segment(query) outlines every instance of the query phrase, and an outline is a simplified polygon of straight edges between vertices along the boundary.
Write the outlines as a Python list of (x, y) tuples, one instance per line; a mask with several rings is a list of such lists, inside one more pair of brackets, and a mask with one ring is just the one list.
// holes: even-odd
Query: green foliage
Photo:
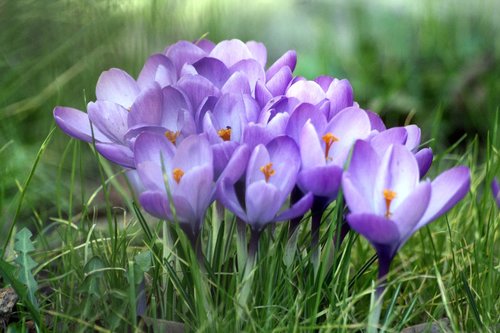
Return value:
[(27, 287), (28, 296), (32, 304), (36, 307), (38, 307), (38, 303), (35, 294), (38, 288), (38, 285), (33, 275), (32, 270), (38, 265), (31, 257), (29, 253), (35, 250), (35, 248), (31, 240), (32, 234), (27, 228), (24, 228), (17, 233), (16, 232), (15, 240), (16, 238), (14, 248), (17, 253), (17, 256), (15, 260), (18, 265), (17, 277), (20, 282)]

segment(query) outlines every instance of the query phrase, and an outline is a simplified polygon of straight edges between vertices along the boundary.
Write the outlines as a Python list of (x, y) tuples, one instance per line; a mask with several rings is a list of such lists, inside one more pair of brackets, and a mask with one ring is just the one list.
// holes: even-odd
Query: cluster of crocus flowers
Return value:
[(323, 212), (329, 204), (336, 200), (341, 188), (349, 211), (347, 222), (351, 228), (369, 240), (379, 255), (381, 274), (385, 274), (394, 255), (414, 232), (447, 211), (466, 195), (469, 187), (469, 169), (459, 166), (445, 172), (432, 181), (423, 179), (434, 158), (429, 148), (420, 149), (420, 129), (415, 125), (387, 128), (376, 113), (361, 108), (355, 101), (352, 87), (348, 80), (322, 76), (310, 80), (293, 74), (297, 60), (295, 51), (289, 51), (267, 67), (267, 51), (262, 43), (228, 40), (215, 44), (205, 39), (195, 42), (181, 41), (148, 58), (137, 79), (120, 69), (111, 69), (102, 73), (96, 85), (96, 101), (88, 104), (86, 112), (67, 107), (55, 107), (54, 112), (55, 121), (63, 131), (77, 139), (94, 143), (97, 151), (109, 160), (131, 171), (139, 181), (135, 182), (142, 207), (153, 216), (170, 221), (176, 221), (190, 237), (196, 238), (202, 227), (207, 209), (215, 199), (258, 233), (271, 223), (301, 218), (310, 208), (316, 237)]

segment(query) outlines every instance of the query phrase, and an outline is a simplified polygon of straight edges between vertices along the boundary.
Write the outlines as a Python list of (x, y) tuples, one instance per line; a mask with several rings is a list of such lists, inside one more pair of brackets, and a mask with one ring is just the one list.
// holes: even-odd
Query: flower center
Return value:
[(386, 205), (386, 211), (385, 216), (386, 218), (390, 218), (392, 214), (390, 211), (390, 206), (392, 201), (396, 196), (396, 192), (393, 191), (389, 189), (384, 189), (383, 192), (384, 197)]
[(221, 129), (217, 132), (219, 136), (220, 136), (223, 141), (229, 141), (231, 137), (231, 127), (227, 125), (225, 129)]
[(179, 168), (174, 168), (172, 172), (174, 180), (175, 180), (177, 184), (179, 184), (184, 174), (184, 171)]
[(264, 166), (260, 167), (260, 171), (264, 174), (266, 182), (269, 182), (269, 178), (275, 174), (275, 170), (272, 167), (273, 164), (271, 163), (269, 163)]
[(329, 132), (322, 136), (322, 138), (326, 145), (325, 150), (325, 159), (327, 160), (331, 159), (329, 156), (329, 151), (334, 142), (339, 141), (339, 138), (338, 138), (330, 132)]
[(173, 131), (167, 130), (164, 135), (171, 143), (175, 145), (176, 144), (176, 140), (180, 133), (179, 131)]

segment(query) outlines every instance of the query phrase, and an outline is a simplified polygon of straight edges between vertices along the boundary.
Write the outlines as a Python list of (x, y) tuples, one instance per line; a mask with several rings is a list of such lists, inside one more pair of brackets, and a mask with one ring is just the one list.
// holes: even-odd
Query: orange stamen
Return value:
[(217, 132), (219, 136), (224, 140), (222, 141), (229, 141), (231, 137), (231, 128), (232, 127), (228, 126), (224, 129), (222, 129)]
[(339, 138), (338, 138), (330, 132), (329, 132), (322, 136), (322, 138), (326, 145), (325, 150), (325, 159), (328, 160), (329, 158), (329, 151), (334, 142), (339, 141)]
[(392, 215), (390, 211), (390, 206), (392, 201), (396, 196), (396, 192), (393, 191), (389, 189), (385, 189), (384, 188), (383, 193), (385, 200), (386, 206), (386, 210), (385, 217), (388, 218)]
[(264, 174), (266, 182), (269, 182), (270, 177), (274, 175), (276, 170), (272, 169), (272, 163), (269, 163), (259, 169)]
[(172, 172), (174, 180), (175, 180), (177, 184), (179, 184), (183, 175), (184, 175), (184, 171), (178, 168), (174, 168), (173, 172)]
[(176, 140), (180, 133), (179, 131), (175, 131), (175, 132), (167, 130), (164, 135), (165, 135), (166, 138), (175, 145), (176, 144)]

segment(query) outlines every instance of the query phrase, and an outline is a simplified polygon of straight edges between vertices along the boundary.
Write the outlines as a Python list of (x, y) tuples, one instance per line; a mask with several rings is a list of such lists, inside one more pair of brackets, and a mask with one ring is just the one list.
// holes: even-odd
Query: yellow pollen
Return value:
[(231, 137), (231, 128), (232, 127), (228, 126), (224, 129), (222, 129), (217, 132), (220, 137), (225, 141), (229, 141)]
[(339, 138), (338, 138), (330, 132), (329, 132), (322, 136), (322, 138), (326, 145), (325, 150), (325, 159), (329, 159), (328, 154), (329, 156), (329, 151), (331, 147), (334, 142), (339, 141)]
[(389, 189), (385, 189), (384, 188), (383, 193), (385, 200), (386, 206), (386, 210), (385, 217), (388, 218), (392, 215), (390, 211), (390, 206), (392, 201), (396, 196), (396, 192), (393, 191)]
[(272, 168), (272, 163), (269, 163), (259, 169), (264, 174), (266, 182), (269, 182), (269, 178), (275, 174), (275, 170), (273, 169)]
[(178, 168), (174, 168), (173, 172), (172, 172), (174, 180), (179, 184), (183, 175), (184, 175), (184, 171)]
[(172, 143), (175, 145), (176, 144), (176, 140), (180, 133), (179, 131), (171, 131), (167, 130), (165, 133), (165, 137)]

